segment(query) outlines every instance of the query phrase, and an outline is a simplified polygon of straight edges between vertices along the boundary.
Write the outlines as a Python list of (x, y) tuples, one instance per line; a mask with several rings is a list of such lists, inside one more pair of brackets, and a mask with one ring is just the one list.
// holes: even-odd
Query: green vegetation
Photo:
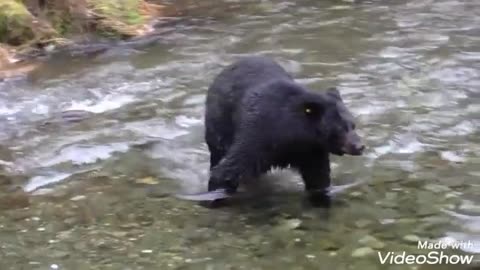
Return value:
[(4, 43), (8, 43), (14, 45), (18, 45), (34, 38), (35, 34), (32, 27), (32, 21), (33, 17), (28, 10), (23, 4), (13, 0), (5, 0), (0, 3), (0, 42)]
[(88, 2), (92, 7), (93, 11), (104, 16), (104, 19), (124, 23), (130, 25), (138, 25), (144, 23), (144, 17), (140, 13), (139, 9), (141, 5), (141, 1), (139, 0), (100, 0), (101, 1), (93, 0), (89, 0)]
[(49, 44), (57, 45), (69, 37), (88, 33), (117, 38), (126, 38), (143, 34), (147, 31), (146, 23), (154, 16), (160, 15), (161, 6), (148, 3), (143, 0), (48, 0), (44, 1), (36, 0), (1, 0), (0, 5), (0, 47), (2, 43), (23, 48), (31, 48), (39, 45), (43, 46)]

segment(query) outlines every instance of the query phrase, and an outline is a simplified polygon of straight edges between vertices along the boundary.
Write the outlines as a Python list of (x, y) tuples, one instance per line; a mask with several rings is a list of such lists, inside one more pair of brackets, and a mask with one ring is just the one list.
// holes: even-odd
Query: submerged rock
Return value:
[(426, 186), (425, 184), (425, 189), (431, 191), (435, 193), (440, 193), (452, 191), (451, 190), (449, 187), (436, 184), (427, 184)]
[(373, 236), (369, 235), (366, 235), (359, 240), (359, 244), (360, 243), (369, 247), (373, 249), (381, 249), (385, 247), (385, 244)]
[(146, 177), (138, 179), (135, 180), (136, 183), (139, 184), (151, 185), (155, 185), (159, 183), (158, 180), (157, 181), (154, 177), (148, 176), (150, 177)]
[(353, 251), (351, 256), (357, 258), (364, 257), (375, 253), (375, 252), (372, 248), (368, 247), (362, 247)]
[(4, 185), (8, 185), (12, 184), (12, 179), (8, 176), (0, 173), (0, 186)]
[(339, 250), (342, 245), (335, 240), (334, 239), (330, 239), (326, 238), (328, 239), (323, 239), (319, 240), (318, 244), (323, 250), (330, 251), (335, 251)]
[(2, 194), (0, 194), (0, 210), (7, 210), (23, 208), (28, 207), (30, 204), (30, 198), (29, 194), (25, 192), (20, 188), (19, 188), (12, 193)]
[(365, 219), (361, 219), (356, 221), (354, 222), (356, 223), (354, 223), (357, 228), (364, 228), (372, 224), (372, 221)]
[(302, 221), (299, 219), (294, 218), (292, 219), (286, 219), (280, 222), (279, 226), (278, 227), (279, 229), (288, 231), (289, 230), (293, 230), (297, 229), (302, 225)]
[(419, 236), (411, 234), (412, 235), (406, 235), (403, 237), (403, 241), (404, 240), (408, 242), (415, 243), (415, 244), (419, 242), (420, 240), (421, 242), (421, 238)]

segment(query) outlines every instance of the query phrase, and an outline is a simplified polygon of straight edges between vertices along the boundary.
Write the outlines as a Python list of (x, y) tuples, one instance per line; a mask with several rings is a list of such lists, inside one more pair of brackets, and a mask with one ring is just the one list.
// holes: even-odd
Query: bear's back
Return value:
[(280, 80), (287, 81), (293, 81), (292, 77), (278, 64), (270, 58), (262, 56), (252, 56), (242, 58), (233, 64), (225, 68), (215, 79), (208, 92), (209, 96), (214, 96), (228, 103), (232, 104), (239, 101), (245, 93), (256, 88), (260, 85)]

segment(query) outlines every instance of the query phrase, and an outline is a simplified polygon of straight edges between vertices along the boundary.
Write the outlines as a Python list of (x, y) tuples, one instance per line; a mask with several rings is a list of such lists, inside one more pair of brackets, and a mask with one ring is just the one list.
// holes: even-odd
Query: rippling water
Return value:
[[(383, 269), (375, 255), (365, 258), (351, 257), (352, 252), (363, 246), (358, 240), (364, 235), (372, 235), (383, 242), (385, 251), (411, 250), (416, 245), (408, 242), (412, 235), (425, 239), (474, 240), (478, 244), (463, 251), (480, 254), (480, 41), (480, 2), (455, 0), (424, 1), (318, 1), (204, 2), (204, 6), (190, 8), (184, 19), (154, 44), (139, 48), (113, 48), (102, 54), (86, 57), (57, 56), (25, 79), (0, 82), (0, 172), (31, 195), (29, 210), (7, 209), (0, 226), (2, 269), (45, 269), (54, 264), (70, 269), (161, 269), (266, 269), (281, 267), (318, 270), (318, 264), (337, 269)], [(238, 56), (260, 54), (272, 56), (308, 88), (320, 90), (337, 85), (347, 105), (358, 119), (358, 127), (368, 146), (365, 157), (334, 158), (334, 181), (338, 184), (359, 180), (365, 184), (339, 196), (327, 219), (320, 210), (300, 206), (301, 183), (295, 173), (277, 172), (263, 179), (273, 191), (258, 199), (259, 205), (243, 204), (239, 209), (205, 210), (170, 198), (150, 196), (151, 188), (166, 193), (179, 191), (192, 192), (205, 189), (208, 173), (208, 152), (203, 140), (203, 116), (205, 92), (215, 75)], [(122, 241), (97, 246), (87, 235), (99, 240), (98, 231), (111, 231), (119, 228), (127, 233), (115, 236)], [(58, 115), (67, 109), (91, 112), (76, 123), (64, 123)], [(280, 233), (283, 222), (300, 221), (305, 228)], [(12, 191), (0, 181), (0, 190), (8, 197)], [(137, 230), (126, 227), (134, 219), (142, 229)], [(157, 185), (140, 184), (146, 178), (152, 178)], [(113, 220), (111, 216), (120, 214), (127, 216)], [(11, 238), (10, 232), (20, 233), (17, 238)], [(150, 223), (139, 222), (146, 215)], [(45, 247), (32, 250), (32, 246)]]

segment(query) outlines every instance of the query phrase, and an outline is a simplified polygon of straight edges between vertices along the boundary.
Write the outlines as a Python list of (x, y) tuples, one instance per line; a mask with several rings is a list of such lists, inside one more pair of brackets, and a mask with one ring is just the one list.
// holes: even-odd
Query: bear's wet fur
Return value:
[(312, 203), (317, 204), (328, 204), (327, 191), (331, 184), (329, 154), (344, 155), (342, 154), (361, 155), (364, 147), (355, 131), (355, 123), (352, 115), (345, 106), (339, 92), (334, 87), (322, 92), (313, 92), (294, 81), (293, 77), (271, 58), (260, 56), (249, 56), (241, 59), (224, 69), (214, 80), (208, 91), (206, 102), (205, 123), (205, 137), (210, 153), (210, 177), (208, 185), (208, 191), (223, 189), (229, 194), (235, 193), (240, 182), (257, 178), (274, 167), (290, 167), (297, 170), (301, 175)]

